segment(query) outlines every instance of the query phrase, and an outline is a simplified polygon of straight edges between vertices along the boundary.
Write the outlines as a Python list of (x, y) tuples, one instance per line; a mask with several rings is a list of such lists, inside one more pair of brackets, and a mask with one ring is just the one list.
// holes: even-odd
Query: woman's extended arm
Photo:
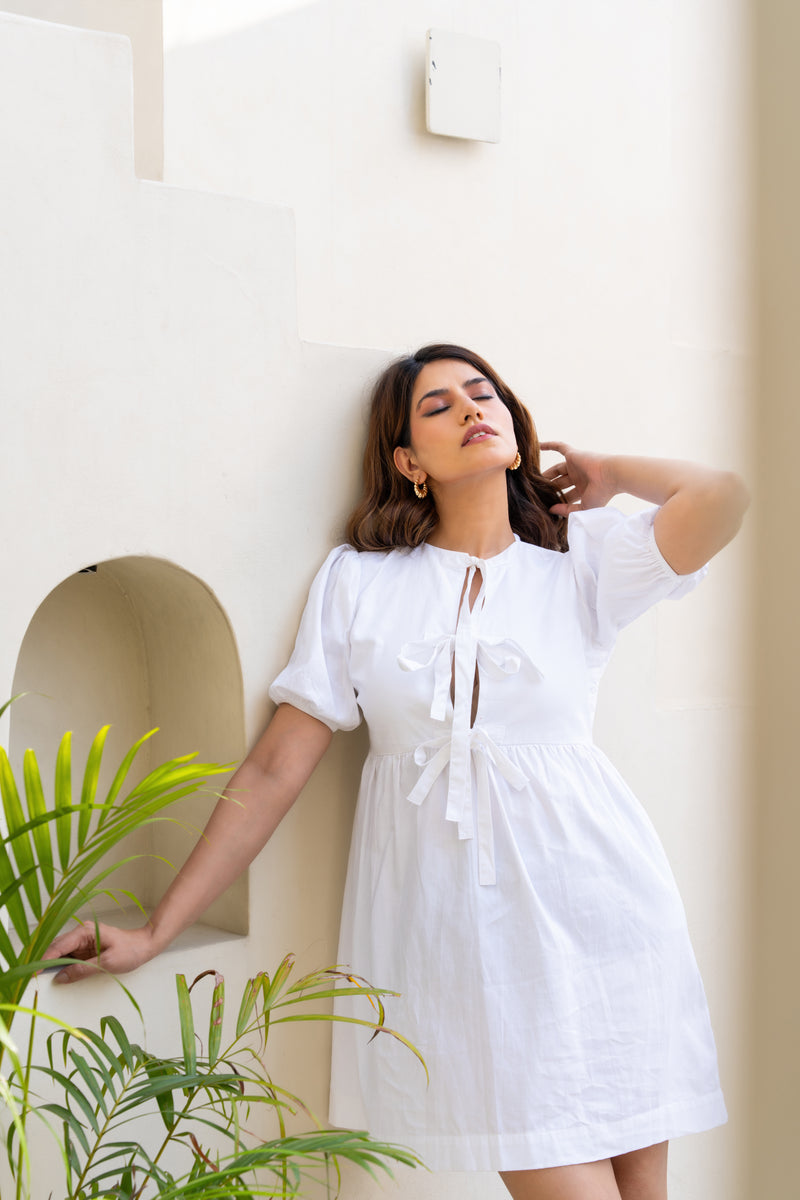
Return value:
[(564, 442), (541, 442), (541, 449), (553, 449), (564, 456), (564, 461), (544, 471), (542, 475), (564, 491), (566, 503), (553, 506), (550, 511), (561, 514), (604, 505), (616, 494), (625, 492), (661, 506), (654, 520), (654, 534), (659, 550), (669, 565), (679, 574), (688, 574), (698, 569), (731, 540), (738, 530), (749, 501), (749, 493), (742, 479), (735, 472), (718, 470), (687, 461), (624, 455), (605, 455), (576, 450)]
[(281, 704), (256, 745), (232, 777), (196, 846), (144, 928), (126, 931), (100, 924), (100, 953), (97, 957), (95, 926), (92, 922), (64, 932), (49, 946), (48, 957), (72, 956), (86, 960), (63, 968), (55, 977), (56, 982), (72, 982), (102, 969), (118, 974), (136, 968), (160, 952), (216, 899), (254, 859), (297, 797), (330, 743), (332, 733), (325, 724), (288, 704)]

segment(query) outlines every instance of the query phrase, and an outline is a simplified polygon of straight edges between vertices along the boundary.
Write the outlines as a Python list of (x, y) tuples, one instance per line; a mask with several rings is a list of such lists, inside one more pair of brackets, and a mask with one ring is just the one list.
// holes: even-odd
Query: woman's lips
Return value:
[(465, 446), (474, 440), (484, 440), (486, 436), (496, 436), (494, 429), (485, 424), (476, 424), (469, 428), (462, 441), (462, 446)]

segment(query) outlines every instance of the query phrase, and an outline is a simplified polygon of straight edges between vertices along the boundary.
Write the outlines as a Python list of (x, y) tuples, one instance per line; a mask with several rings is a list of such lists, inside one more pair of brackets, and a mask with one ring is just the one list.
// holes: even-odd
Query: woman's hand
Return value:
[(198, 919), (210, 904), (247, 868), (296, 799), (330, 742), (333, 733), (324, 723), (289, 704), (281, 704), (258, 742), (230, 781), (194, 849), (144, 927), (130, 931), (90, 922), (60, 934), (47, 950), (47, 957), (75, 957), (83, 961), (65, 967), (54, 977), (58, 983), (69, 983), (100, 971), (121, 973), (135, 969), (165, 949), (183, 929)]
[(729, 542), (738, 530), (749, 501), (749, 493), (742, 479), (735, 472), (718, 470), (694, 462), (628, 455), (605, 455), (575, 450), (564, 442), (541, 442), (541, 449), (559, 451), (565, 461), (543, 471), (543, 477), (564, 491), (565, 503), (552, 506), (549, 511), (557, 515), (603, 506), (617, 493), (626, 493), (659, 506), (653, 521), (654, 538), (661, 555), (677, 574), (687, 574), (696, 571)]
[(125, 930), (99, 923), (85, 922), (61, 934), (55, 939), (46, 952), (46, 958), (60, 958), (71, 957), (82, 961), (63, 967), (54, 977), (54, 983), (70, 983), (100, 972), (119, 974), (134, 970), (156, 955), (157, 949), (153, 941), (152, 931), (149, 926), (131, 930)]
[(617, 491), (608, 468), (608, 456), (576, 449), (561, 441), (540, 442), (540, 450), (554, 450), (563, 455), (563, 461), (542, 472), (542, 476), (561, 490), (566, 502), (553, 505), (549, 510), (556, 515), (565, 516), (571, 512), (605, 506)]

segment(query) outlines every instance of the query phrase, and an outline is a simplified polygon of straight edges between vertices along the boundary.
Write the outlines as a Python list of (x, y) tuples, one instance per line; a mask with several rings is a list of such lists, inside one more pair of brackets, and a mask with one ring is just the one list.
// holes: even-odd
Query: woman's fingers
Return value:
[(101, 924), (84, 924), (66, 932), (55, 939), (46, 953), (46, 958), (72, 958), (79, 960), (64, 967), (55, 975), (54, 980), (59, 983), (70, 983), (100, 972), (123, 973), (137, 968), (154, 956), (151, 929), (147, 926), (131, 930), (124, 930)]
[(581, 500), (581, 493), (577, 487), (571, 486), (566, 482), (560, 486), (557, 485), (562, 497), (563, 502), (568, 503), (573, 503)]
[(118, 936), (125, 936), (125, 931), (101, 922), (84, 921), (61, 934), (55, 939), (46, 953), (46, 957), (63, 957), (68, 956), (80, 959), (89, 959), (95, 957)]
[(541, 473), (542, 477), (557, 486), (560, 486), (559, 481), (563, 480), (567, 483), (571, 482), (571, 477), (568, 469), (565, 464), (560, 464)]
[(84, 961), (73, 963), (61, 969), (54, 977), (54, 982), (58, 984), (72, 983), (98, 973), (103, 970), (100, 957)]
[(98, 950), (98, 937), (101, 944), (104, 926), (91, 924), (81, 924), (57, 936), (45, 952), (44, 957), (48, 959), (52, 958), (73, 957), (83, 959), (87, 959), (96, 955)]
[[(547, 468), (542, 473), (542, 477), (554, 482), (560, 475), (568, 475), (568, 467), (566, 461), (563, 461)], [(540, 442), (540, 450), (553, 450), (565, 456), (570, 449), (567, 443), (556, 441), (549, 441), (545, 442)]]
[(70, 964), (58, 971), (54, 977), (55, 983), (70, 983), (96, 973), (101, 969), (100, 959), (102, 955), (104, 933), (108, 927), (92, 924), (81, 924), (57, 936), (45, 952), (45, 959), (75, 958), (82, 961)]

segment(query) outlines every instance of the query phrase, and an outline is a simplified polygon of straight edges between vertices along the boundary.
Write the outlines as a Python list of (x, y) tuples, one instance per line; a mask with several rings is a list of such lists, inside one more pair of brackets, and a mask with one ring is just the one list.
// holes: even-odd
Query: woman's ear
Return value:
[(409, 449), (398, 445), (393, 452), (393, 458), (395, 465), (402, 475), (411, 481), (421, 484), (425, 480), (426, 476), (419, 468)]

